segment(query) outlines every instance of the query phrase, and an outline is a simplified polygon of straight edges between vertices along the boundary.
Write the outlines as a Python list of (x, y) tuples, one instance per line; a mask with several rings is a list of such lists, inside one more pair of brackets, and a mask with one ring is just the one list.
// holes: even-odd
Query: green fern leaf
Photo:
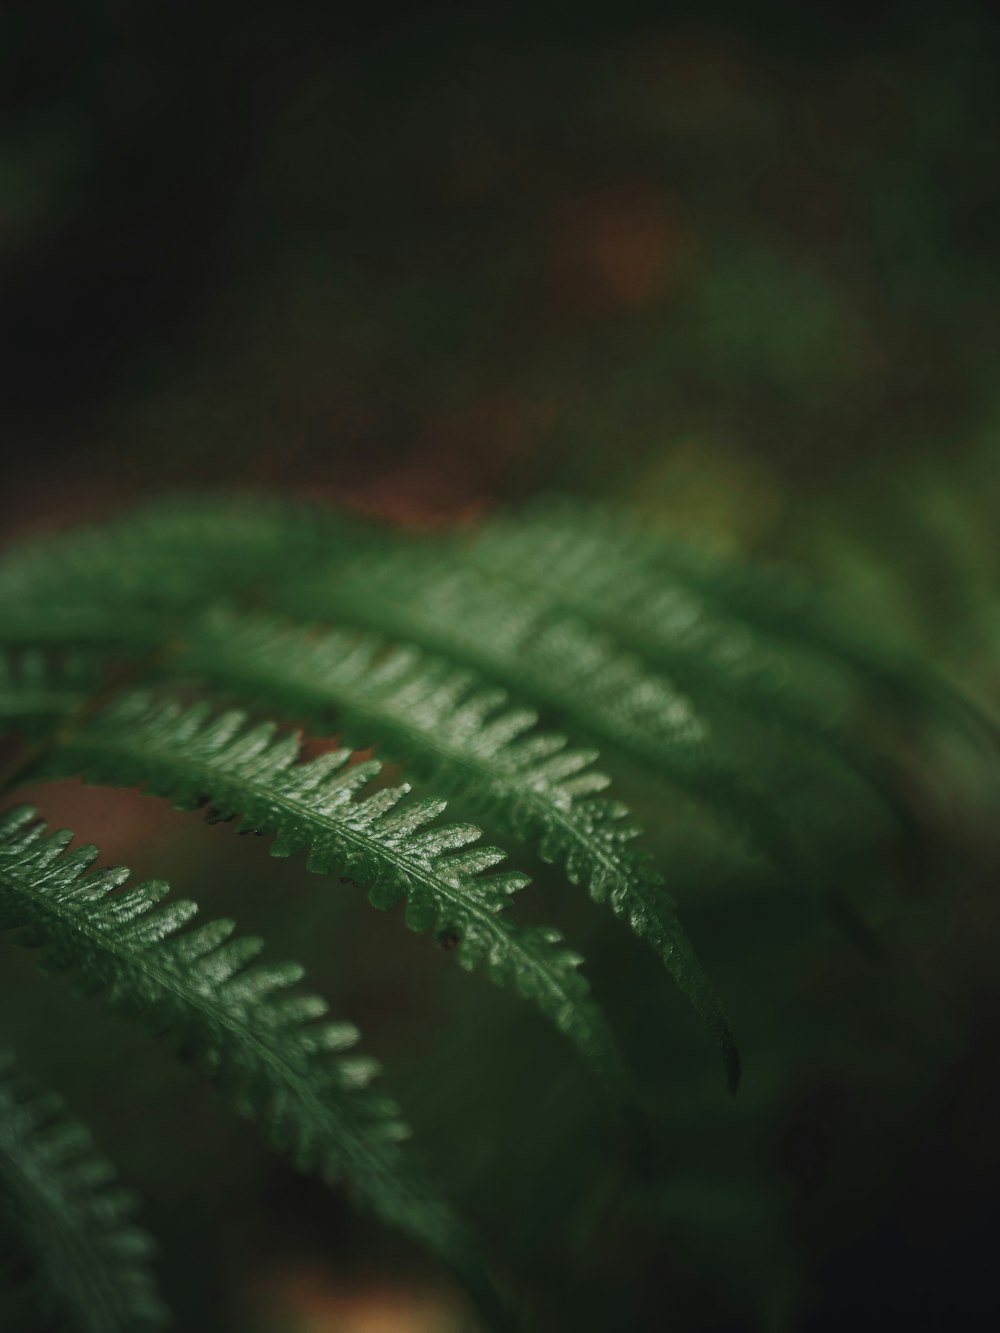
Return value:
[(386, 743), (390, 757), (412, 763), (448, 793), (462, 793), (484, 818), (493, 815), (503, 830), (519, 837), (539, 839), (542, 859), (563, 865), (572, 883), (586, 884), (595, 902), (606, 902), (655, 950), (712, 1031), (724, 1055), (731, 1087), (739, 1081), (739, 1058), (732, 1031), (719, 1000), (692, 950), (662, 878), (649, 856), (634, 843), (641, 831), (623, 804), (596, 796), (610, 780), (593, 768), (594, 753), (570, 747), (565, 737), (539, 731), (533, 711), (509, 707), (504, 692), (488, 688), (474, 675), (408, 648), (390, 648), (372, 637), (340, 631), (322, 633), (285, 626), (268, 619), (217, 614), (193, 626), (171, 668), (235, 692), (253, 704), (292, 712), (307, 722), (340, 728), (350, 744)]
[(98, 1153), (84, 1126), (67, 1118), (60, 1099), (39, 1093), (18, 1070), (10, 1053), (0, 1053), (0, 1237), (23, 1257), (28, 1275), (22, 1303), (36, 1306), (56, 1326), (82, 1333), (133, 1333), (163, 1327), (167, 1317), (147, 1263), (154, 1248), (148, 1236), (132, 1222), (135, 1206), (132, 1196), (115, 1184), (115, 1170)]
[(208, 1071), (241, 1113), (263, 1118), (274, 1147), (290, 1151), (296, 1165), (332, 1181), (345, 1178), (355, 1194), (385, 1222), (407, 1231), (467, 1276), (473, 1270), (472, 1247), (462, 1226), (410, 1165), (399, 1143), (406, 1133), (394, 1104), (367, 1088), (378, 1066), (371, 1060), (348, 1054), (359, 1036), (351, 1024), (321, 1020), (326, 1004), (309, 993), (282, 994), (301, 979), (301, 969), (292, 964), (251, 966), (263, 944), (253, 937), (233, 938), (233, 923), (222, 919), (185, 931), (197, 907), (185, 900), (163, 904), (169, 887), (158, 880), (123, 889), (129, 871), (121, 869), (87, 873), (98, 853), (91, 847), (67, 851), (72, 836), (67, 830), (50, 835), (27, 806), (0, 816), (0, 928), (17, 930), (20, 944), (41, 949), (41, 963), (47, 971), (78, 970), (88, 991), (103, 991), (114, 1010), (141, 1017), (152, 1032), (173, 1031), (181, 1051)]
[(433, 825), (446, 803), (438, 799), (403, 800), (410, 787), (383, 789), (364, 799), (353, 798), (380, 773), (375, 761), (347, 767), (350, 751), (343, 750), (298, 764), (299, 742), (293, 734), (277, 739), (272, 723), (248, 728), (244, 714), (232, 711), (212, 718), (208, 706), (155, 702), (135, 693), (85, 724), (50, 754), (40, 772), (48, 776), (82, 772), (93, 781), (142, 786), (186, 809), (210, 804), (216, 818), (242, 817), (241, 829), (275, 834), (271, 855), (288, 856), (307, 849), (310, 870), (347, 875), (371, 884), (369, 899), (379, 909), (406, 900), (406, 922), (413, 930), (434, 931), (437, 939), (455, 942), (459, 964), (470, 970), (483, 963), (494, 984), (509, 985), (537, 1005), (615, 1087), (626, 1080), (614, 1040), (578, 969), (581, 958), (564, 946), (557, 930), (520, 927), (506, 911), (510, 896), (529, 882), (526, 876), (512, 872), (488, 874), (504, 857), (496, 848), (472, 846), (482, 835), (473, 825)]

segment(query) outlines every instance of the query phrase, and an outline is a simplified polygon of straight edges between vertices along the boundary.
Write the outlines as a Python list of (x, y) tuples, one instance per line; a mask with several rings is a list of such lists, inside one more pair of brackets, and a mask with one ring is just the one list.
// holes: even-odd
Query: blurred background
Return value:
[[(279, 492), (345, 505), (416, 530), (474, 523), (499, 505), (553, 490), (626, 501), (675, 535), (718, 551), (789, 562), (820, 579), (853, 617), (917, 649), (988, 707), (1000, 703), (1000, 429), (999, 20), (988, 4), (869, 3), (858, 17), (830, 4), (372, 4), (349, 12), (296, 0), (247, 5), (36, 1), (0, 9), (0, 419), (5, 457), (0, 519), (4, 541), (37, 536), (179, 489)], [(256, 840), (233, 840), (141, 797), (57, 784), (43, 795), (50, 820), (107, 830), (102, 850), (234, 915), (308, 965), (319, 989), (367, 1032), (426, 1142), (449, 1157), (454, 1183), (533, 1277), (551, 1329), (809, 1330), (960, 1327), (998, 1304), (992, 1272), (999, 1173), (997, 840), (974, 781), (962, 789), (963, 858), (938, 875), (947, 900), (894, 923), (889, 965), (863, 958), (818, 906), (746, 878), (678, 890), (694, 938), (739, 1022), (748, 1074), (735, 1103), (679, 1002), (668, 1044), (635, 1017), (665, 981), (540, 871), (540, 907), (592, 945), (594, 977), (630, 973), (613, 1016), (634, 1030), (635, 1057), (650, 1063), (665, 1162), (655, 1184), (625, 1190), (587, 1078), (506, 998), (442, 968), (427, 944), (311, 884), (299, 866), (276, 868)], [(179, 1328), (260, 1333), (447, 1333), (464, 1325), (456, 1296), (406, 1247), (283, 1168), (157, 1052), (110, 1024), (96, 1043), (87, 1013), (5, 953), (19, 1005), (2, 1026), (64, 1085), (144, 1194)], [(460, 1052), (485, 1039), (498, 1051), (490, 1078), (465, 1086)], [(191, 1196), (214, 1173), (220, 1197)]]

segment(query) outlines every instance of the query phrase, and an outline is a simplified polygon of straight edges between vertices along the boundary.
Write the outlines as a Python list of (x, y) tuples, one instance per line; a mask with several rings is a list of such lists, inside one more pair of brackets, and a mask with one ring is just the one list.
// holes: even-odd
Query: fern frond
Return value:
[(288, 626), (264, 617), (246, 618), (219, 612), (193, 626), (171, 669), (233, 692), (254, 705), (280, 710), (327, 729), (334, 725), (351, 745), (385, 744), (389, 757), (411, 763), (447, 794), (462, 794), (483, 818), (492, 816), (506, 833), (538, 840), (543, 860), (563, 865), (572, 884), (585, 884), (595, 903), (607, 902), (653, 948), (711, 1030), (724, 1055), (731, 1087), (739, 1081), (739, 1059), (733, 1034), (717, 994), (702, 969), (677, 916), (675, 905), (651, 858), (634, 842), (642, 832), (623, 804), (597, 795), (610, 780), (592, 767), (596, 753), (571, 747), (565, 737), (541, 731), (533, 711), (510, 706), (504, 692), (489, 688), (476, 675), (409, 648), (390, 647), (372, 636), (342, 631), (317, 632)]
[(858, 682), (847, 674), (844, 663), (809, 644), (788, 640), (777, 644), (764, 633), (701, 596), (660, 562), (650, 562), (651, 542), (642, 529), (611, 510), (579, 508), (567, 501), (529, 509), (526, 515), (492, 518), (463, 550), (486, 577), (500, 578), (548, 599), (555, 611), (579, 615), (668, 675), (712, 716), (713, 704), (759, 723), (777, 726), (794, 737), (820, 748), (860, 779), (892, 815), (907, 840), (917, 845), (916, 819), (898, 787), (885, 778), (874, 753), (851, 738), (849, 724), (858, 702)]
[(468, 542), (456, 547), (456, 559), (468, 558), (483, 575), (529, 588), (565, 613), (576, 614), (614, 633), (616, 639), (671, 676), (692, 695), (706, 694), (795, 723), (811, 716), (832, 726), (845, 719), (854, 702), (855, 690), (830, 663), (785, 644), (780, 651), (774, 643), (710, 603), (661, 564), (650, 564), (650, 542), (641, 540), (642, 528), (611, 510), (576, 509), (570, 502), (531, 507), (526, 513), (492, 518)]
[[(268, 599), (307, 614), (363, 625), (438, 651), (460, 664), (471, 664), (522, 697), (551, 711), (600, 743), (638, 760), (729, 820), (756, 849), (764, 851), (789, 874), (801, 878), (803, 867), (795, 828), (746, 767), (729, 755), (724, 727), (711, 735), (708, 723), (670, 677), (651, 670), (608, 637), (573, 615), (554, 615), (548, 595), (515, 593), (471, 568), (450, 568), (424, 545), (379, 541), (371, 558), (350, 559), (354, 536), (335, 546), (334, 573), (307, 582), (274, 580)], [(212, 576), (183, 581), (187, 592), (180, 601), (170, 592), (172, 561), (178, 554), (177, 530), (168, 523), (163, 534), (154, 528), (154, 541), (143, 533), (131, 578), (139, 587), (134, 598), (110, 572), (98, 561), (101, 579), (92, 578), (85, 558), (79, 598), (50, 607), (23, 590), (39, 583), (10, 576), (8, 585), (22, 592), (4, 603), (0, 636), (7, 642), (98, 645), (170, 652), (184, 641), (190, 617), (180, 610), (197, 593), (200, 605), (214, 600)], [(279, 508), (278, 530), (289, 527), (289, 515)], [(327, 568), (332, 543), (321, 541)], [(142, 516), (132, 523), (142, 533)], [(64, 572), (65, 556), (55, 563)]]
[[(567, 570), (585, 549), (592, 567), (623, 562), (633, 578), (663, 589), (663, 597), (694, 621), (719, 623), (723, 646), (726, 634), (750, 631), (756, 652), (770, 653), (776, 644), (788, 664), (782, 674), (789, 687), (778, 707), (793, 706), (800, 718), (804, 701), (798, 688), (813, 675), (816, 687), (807, 694), (811, 705), (819, 704), (833, 719), (837, 687), (829, 672), (820, 677), (821, 661), (846, 669), (893, 706), (904, 705), (960, 722), (969, 734), (980, 741), (997, 727), (961, 693), (915, 658), (855, 624), (849, 616), (804, 579), (778, 567), (726, 560), (672, 540), (631, 513), (598, 502), (552, 497), (486, 523), (473, 544), (474, 558), (511, 572), (527, 573), (524, 550), (535, 550), (547, 574), (565, 588)], [(592, 586), (576, 589), (575, 596), (590, 597)]]
[(299, 764), (299, 741), (293, 734), (277, 739), (273, 724), (248, 727), (244, 713), (232, 711), (213, 717), (205, 704), (186, 707), (133, 693), (89, 721), (51, 753), (40, 771), (48, 775), (82, 772), (90, 780), (120, 785), (141, 785), (185, 809), (210, 804), (215, 818), (241, 817), (241, 829), (275, 835), (270, 854), (281, 857), (307, 850), (309, 870), (349, 875), (370, 885), (369, 900), (383, 910), (405, 900), (407, 926), (455, 944), (458, 962), (469, 971), (484, 963), (491, 980), (534, 1002), (614, 1086), (625, 1081), (615, 1042), (578, 969), (581, 960), (551, 928), (520, 927), (507, 912), (510, 896), (529, 882), (526, 876), (510, 871), (488, 874), (504, 858), (499, 849), (473, 846), (482, 835), (474, 825), (434, 824), (446, 802), (431, 798), (406, 800), (408, 784), (354, 799), (381, 771), (375, 760), (347, 767), (350, 751), (342, 750)]
[(206, 1069), (241, 1113), (264, 1119), (273, 1146), (290, 1152), (296, 1165), (332, 1181), (344, 1178), (357, 1196), (385, 1222), (405, 1230), (464, 1273), (470, 1272), (471, 1243), (452, 1212), (414, 1171), (399, 1144), (406, 1133), (394, 1104), (367, 1088), (378, 1067), (372, 1060), (347, 1053), (359, 1038), (352, 1024), (320, 1020), (327, 1006), (316, 996), (288, 991), (303, 975), (298, 965), (252, 965), (263, 945), (254, 937), (233, 938), (234, 923), (222, 919), (185, 931), (198, 908), (184, 899), (164, 904), (169, 886), (157, 880), (125, 888), (127, 869), (88, 872), (98, 854), (92, 846), (67, 851), (72, 835), (66, 830), (49, 835), (30, 807), (19, 807), (0, 816), (0, 928), (17, 930), (18, 943), (41, 949), (41, 966), (50, 971), (78, 970), (89, 992), (103, 992), (111, 1008), (142, 1019), (152, 1032), (173, 1032), (182, 1053)]
[(725, 742), (670, 679), (647, 669), (638, 658), (620, 649), (613, 639), (588, 627), (579, 618), (555, 615), (546, 597), (502, 590), (470, 568), (458, 568), (432, 551), (415, 549), (365, 558), (339, 566), (335, 573), (290, 585), (282, 595), (286, 608), (299, 616), (358, 625), (417, 644), (460, 665), (473, 666), (515, 694), (574, 724), (582, 733), (646, 766), (727, 819), (756, 847), (764, 851), (791, 875), (802, 873), (795, 833), (767, 795), (729, 761)]
[(0, 1238), (26, 1261), (26, 1300), (47, 1318), (46, 1326), (86, 1333), (137, 1333), (162, 1327), (168, 1318), (147, 1262), (154, 1249), (148, 1236), (134, 1224), (135, 1203), (132, 1196), (116, 1184), (114, 1168), (98, 1152), (85, 1127), (67, 1117), (61, 1100), (51, 1095), (41, 1095), (16, 1067), (13, 1057), (7, 1052), (0, 1053)]

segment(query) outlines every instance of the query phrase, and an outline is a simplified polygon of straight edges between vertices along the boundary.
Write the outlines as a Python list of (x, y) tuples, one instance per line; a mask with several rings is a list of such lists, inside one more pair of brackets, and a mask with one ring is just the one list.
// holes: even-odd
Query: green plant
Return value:
[[(362, 887), (380, 910), (405, 902), (406, 925), (431, 935), (460, 965), (529, 1000), (599, 1078), (629, 1173), (654, 1175), (643, 1068), (634, 1066), (559, 930), (517, 919), (528, 879), (479, 839), (485, 828), (608, 906), (658, 957), (712, 1032), (734, 1091), (740, 1063), (730, 1022), (677, 917), (670, 879), (769, 872), (787, 887), (812, 888), (870, 940), (863, 890), (893, 873), (905, 880), (924, 836), (902, 754), (934, 717), (987, 733), (974, 709), (919, 666), (859, 636), (786, 577), (698, 558), (613, 510), (554, 502), (440, 539), (398, 535), (344, 516), (292, 505), (184, 500), (10, 551), (0, 567), (0, 712), (20, 742), (10, 753), (7, 788), (71, 777), (144, 791), (268, 839), (273, 857), (305, 853), (311, 872)], [(353, 1053), (355, 1026), (325, 1019), (326, 1003), (297, 989), (301, 967), (255, 961), (263, 946), (224, 918), (193, 927), (194, 903), (169, 898), (161, 881), (126, 887), (127, 871), (90, 869), (98, 854), (46, 829), (32, 808), (13, 805), (0, 821), (0, 923), (38, 953), (44, 971), (68, 971), (115, 1010), (170, 1038), (300, 1168), (348, 1185), (357, 1204), (414, 1238), (460, 1278), (490, 1325), (532, 1322), (508, 1254), (463, 1220), (407, 1135), (395, 1103), (371, 1087), (376, 1062)], [(157, 1326), (163, 1313), (140, 1263), (142, 1245), (105, 1198), (104, 1170), (74, 1166), (45, 1112), (13, 1081), (0, 1088), (0, 1177), (11, 1204), (4, 1221), (71, 1328), (121, 1330)], [(622, 793), (633, 789), (657, 826), (647, 838), (624, 801), (608, 796), (595, 745)], [(672, 1010), (666, 999), (650, 1020), (667, 1061)], [(481, 1042), (462, 1052), (473, 1070), (499, 1061)], [(338, 740), (306, 758), (298, 728)], [(105, 1231), (86, 1235), (89, 1216), (100, 1217)], [(419, 783), (396, 783), (396, 763)], [(352, 753), (376, 744), (380, 760)]]

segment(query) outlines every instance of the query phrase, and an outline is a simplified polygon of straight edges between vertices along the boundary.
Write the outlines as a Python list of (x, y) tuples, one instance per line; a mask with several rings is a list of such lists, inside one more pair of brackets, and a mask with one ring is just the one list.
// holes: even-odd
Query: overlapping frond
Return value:
[[(0, 1053), (0, 1240), (9, 1254), (18, 1256), (21, 1284), (11, 1295), (46, 1320), (45, 1327), (77, 1333), (139, 1333), (163, 1327), (167, 1317), (150, 1268), (152, 1241), (133, 1221), (136, 1207), (133, 1196), (117, 1184), (113, 1167), (98, 1151), (85, 1127), (68, 1116), (59, 1097), (41, 1094), (20, 1071), (8, 1051)], [(0, 1312), (5, 1298), (0, 1290)]]
[(89, 871), (98, 853), (91, 847), (68, 850), (73, 835), (65, 830), (50, 835), (30, 807), (19, 807), (0, 816), (0, 928), (16, 930), (19, 943), (41, 950), (41, 964), (49, 971), (76, 970), (88, 991), (102, 992), (112, 1008), (140, 1019), (154, 1032), (171, 1032), (184, 1055), (204, 1067), (241, 1113), (262, 1118), (273, 1146), (290, 1152), (297, 1166), (332, 1180), (345, 1179), (357, 1197), (386, 1222), (408, 1232), (459, 1269), (469, 1273), (472, 1248), (460, 1223), (411, 1165), (400, 1143), (406, 1132), (394, 1104), (367, 1087), (378, 1067), (372, 1060), (349, 1053), (359, 1037), (351, 1023), (325, 1021), (326, 1004), (318, 997), (292, 989), (303, 975), (297, 964), (254, 964), (263, 942), (253, 937), (233, 937), (234, 923), (223, 919), (185, 930), (198, 908), (191, 901), (165, 901), (169, 886), (158, 880), (127, 887), (128, 870)]
[(504, 589), (475, 570), (452, 562), (444, 551), (412, 550), (372, 555), (337, 567), (335, 572), (291, 585), (282, 593), (289, 610), (303, 617), (359, 625), (420, 645), (461, 665), (472, 666), (509, 690), (664, 777), (729, 820), (754, 846), (766, 852), (789, 873), (801, 873), (795, 833), (766, 792), (729, 760), (725, 736), (714, 734), (707, 720), (670, 678), (647, 668), (635, 655), (622, 650), (613, 639), (575, 617), (556, 614), (547, 598), (524, 590)]
[[(49, 564), (43, 553), (0, 569), (0, 600), (15, 593), (5, 608), (3, 635), (31, 638), (39, 610), (25, 590), (66, 585), (67, 567), (76, 563), (78, 599), (58, 621), (52, 641), (154, 649), (170, 635), (169, 666), (210, 685), (311, 721), (333, 705), (340, 728), (359, 746), (380, 740), (391, 754), (428, 773), (448, 795), (458, 790), (514, 835), (538, 838), (543, 856), (559, 862), (599, 900), (604, 899), (656, 948), (710, 1023), (734, 1065), (728, 1026), (679, 926), (660, 874), (634, 843), (635, 825), (618, 803), (596, 797), (598, 779), (580, 747), (536, 728), (535, 707), (616, 753), (637, 760), (722, 816), (792, 877), (821, 874), (802, 855), (800, 834), (769, 774), (732, 748), (725, 719), (700, 706), (718, 699), (822, 741), (873, 787), (909, 829), (910, 811), (865, 755), (852, 749), (839, 724), (854, 698), (847, 678), (809, 653), (787, 652), (665, 571), (667, 560), (654, 535), (632, 525), (623, 537), (609, 511), (570, 504), (489, 522), (475, 539), (439, 543), (357, 539), (361, 525), (328, 523), (295, 506), (258, 504), (227, 513), (225, 506), (181, 503), (142, 512), (83, 538), (66, 537)], [(171, 620), (172, 612), (222, 602), (241, 588), (301, 615), (366, 627), (398, 641), (383, 648), (362, 637), (302, 630), (282, 645), (262, 623), (219, 614)], [(466, 933), (437, 919), (439, 933), (460, 936), (468, 960)], [(118, 557), (132, 570), (125, 581), (109, 572)], [(426, 659), (413, 644), (432, 650), (443, 660)]]
[(204, 703), (187, 707), (134, 693), (86, 723), (49, 755), (42, 773), (83, 773), (91, 780), (122, 785), (141, 785), (185, 808), (209, 805), (217, 818), (241, 817), (241, 828), (275, 836), (270, 852), (281, 857), (307, 850), (310, 870), (349, 876), (370, 886), (369, 900), (384, 909), (406, 899), (406, 924), (454, 945), (459, 964), (470, 970), (483, 964), (494, 984), (509, 986), (534, 1003), (610, 1082), (621, 1085), (623, 1076), (613, 1038), (578, 969), (581, 958), (565, 946), (557, 930), (519, 926), (507, 911), (510, 895), (528, 883), (527, 876), (511, 871), (490, 873), (504, 858), (499, 849), (477, 846), (481, 830), (469, 824), (436, 824), (446, 802), (435, 798), (407, 799), (407, 784), (357, 799), (381, 769), (376, 760), (348, 766), (349, 750), (339, 750), (300, 764), (297, 736), (277, 737), (272, 723), (248, 727), (245, 714), (233, 710), (214, 716)]
[(389, 757), (410, 763), (447, 793), (461, 793), (483, 817), (492, 816), (509, 834), (538, 841), (543, 860), (563, 865), (571, 882), (586, 885), (595, 902), (608, 902), (656, 952), (712, 1030), (724, 1054), (731, 1084), (738, 1080), (738, 1058), (732, 1032), (718, 997), (694, 955), (662, 876), (636, 841), (641, 831), (624, 804), (599, 795), (610, 780), (594, 768), (595, 753), (572, 746), (564, 736), (540, 730), (533, 710), (511, 706), (504, 691), (489, 687), (477, 675), (408, 647), (394, 647), (361, 632), (304, 630), (263, 617), (247, 618), (223, 613), (208, 617), (191, 628), (173, 669), (234, 692), (252, 704), (295, 716), (322, 729), (337, 728), (352, 745), (384, 744)]
[(633, 522), (623, 526), (620, 513), (566, 501), (490, 520), (464, 549), (479, 570), (546, 599), (557, 612), (576, 614), (607, 632), (657, 670), (665, 671), (710, 715), (719, 706), (758, 725), (776, 726), (796, 739), (819, 747), (859, 778), (889, 810), (908, 839), (915, 836), (915, 818), (897, 787), (886, 779), (873, 753), (851, 735), (850, 724), (859, 702), (859, 680), (837, 656), (821, 652), (807, 634), (778, 641), (674, 572), (686, 566), (682, 553), (669, 563), (671, 549)]
[(490, 519), (462, 549), (475, 568), (546, 597), (552, 605), (601, 626), (654, 666), (668, 672), (686, 691), (765, 711), (771, 719), (833, 727), (844, 720), (855, 698), (852, 683), (827, 660), (786, 643), (779, 646), (700, 594), (663, 559), (651, 560), (652, 542), (637, 523), (614, 522), (610, 511), (565, 503)]

